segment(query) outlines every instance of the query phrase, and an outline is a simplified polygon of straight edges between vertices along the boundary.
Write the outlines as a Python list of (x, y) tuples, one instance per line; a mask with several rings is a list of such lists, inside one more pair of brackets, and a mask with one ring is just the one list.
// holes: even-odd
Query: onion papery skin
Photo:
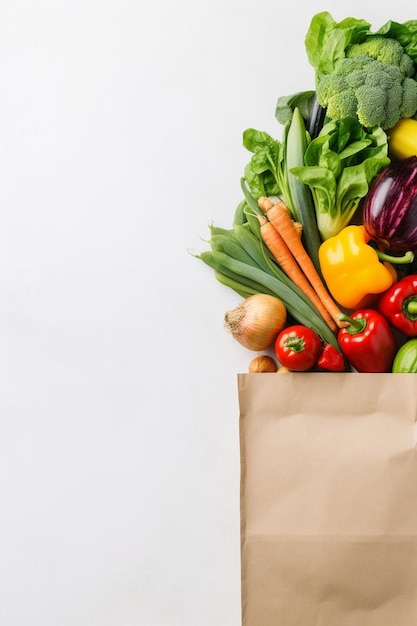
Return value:
[(259, 293), (248, 297), (232, 310), (226, 312), (224, 318), (224, 325), (236, 341), (249, 350), (258, 351), (271, 347), (276, 337), (285, 325), (287, 314), (286, 308), (282, 302), (277, 297)]
[(417, 252), (417, 157), (413, 156), (404, 160), (393, 162), (379, 173), (372, 184), (369, 191), (364, 200), (362, 207), (362, 219), (364, 227), (371, 238), (384, 250), (388, 250), (394, 254), (401, 254), (410, 251)]

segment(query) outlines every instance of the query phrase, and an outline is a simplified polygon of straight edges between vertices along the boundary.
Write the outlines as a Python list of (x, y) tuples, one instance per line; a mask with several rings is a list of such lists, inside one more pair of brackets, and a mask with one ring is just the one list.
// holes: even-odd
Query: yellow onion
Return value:
[(224, 324), (227, 330), (231, 333), (235, 340), (248, 349), (256, 351), (264, 350), (272, 346), (277, 335), (284, 328), (286, 321), (287, 313), (285, 305), (276, 297), (264, 294), (255, 294), (248, 297), (232, 310), (226, 312), (224, 318)]

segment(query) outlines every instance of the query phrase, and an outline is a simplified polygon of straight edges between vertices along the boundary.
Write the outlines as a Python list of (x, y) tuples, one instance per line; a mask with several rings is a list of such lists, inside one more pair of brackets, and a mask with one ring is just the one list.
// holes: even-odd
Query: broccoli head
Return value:
[(327, 108), (327, 116), (333, 119), (341, 119), (348, 116), (356, 116), (364, 127), (371, 128), (377, 126), (387, 129), (392, 128), (401, 117), (413, 117), (417, 111), (417, 82), (414, 78), (415, 74), (414, 63), (398, 41), (380, 36), (370, 36), (363, 42), (349, 46), (346, 51), (346, 56), (336, 62), (332, 73), (321, 76), (316, 85), (317, 98), (320, 105)]

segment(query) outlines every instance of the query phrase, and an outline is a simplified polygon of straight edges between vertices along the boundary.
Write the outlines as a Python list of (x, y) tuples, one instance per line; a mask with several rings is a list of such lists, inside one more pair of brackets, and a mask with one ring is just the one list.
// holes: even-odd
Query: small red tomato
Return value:
[(282, 366), (284, 366), (293, 371), (306, 371), (312, 368), (316, 363), (323, 349), (321, 340), (315, 331), (303, 325), (293, 325), (284, 329), (278, 334), (275, 344), (275, 351), (277, 358)]

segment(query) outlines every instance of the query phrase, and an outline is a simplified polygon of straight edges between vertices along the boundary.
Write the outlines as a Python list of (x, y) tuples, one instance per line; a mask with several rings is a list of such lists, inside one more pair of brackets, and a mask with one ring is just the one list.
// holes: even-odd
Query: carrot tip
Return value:
[(344, 328), (349, 325), (349, 324), (350, 323), (339, 320), (336, 320), (336, 322), (339, 329)]
[(257, 214), (256, 216), (261, 226), (262, 226), (267, 223), (268, 223), (268, 221), (266, 217), (262, 215)]
[(268, 211), (273, 205), (272, 201), (268, 198), (266, 197), (262, 197), (258, 199), (258, 205), (260, 209), (264, 212)]

